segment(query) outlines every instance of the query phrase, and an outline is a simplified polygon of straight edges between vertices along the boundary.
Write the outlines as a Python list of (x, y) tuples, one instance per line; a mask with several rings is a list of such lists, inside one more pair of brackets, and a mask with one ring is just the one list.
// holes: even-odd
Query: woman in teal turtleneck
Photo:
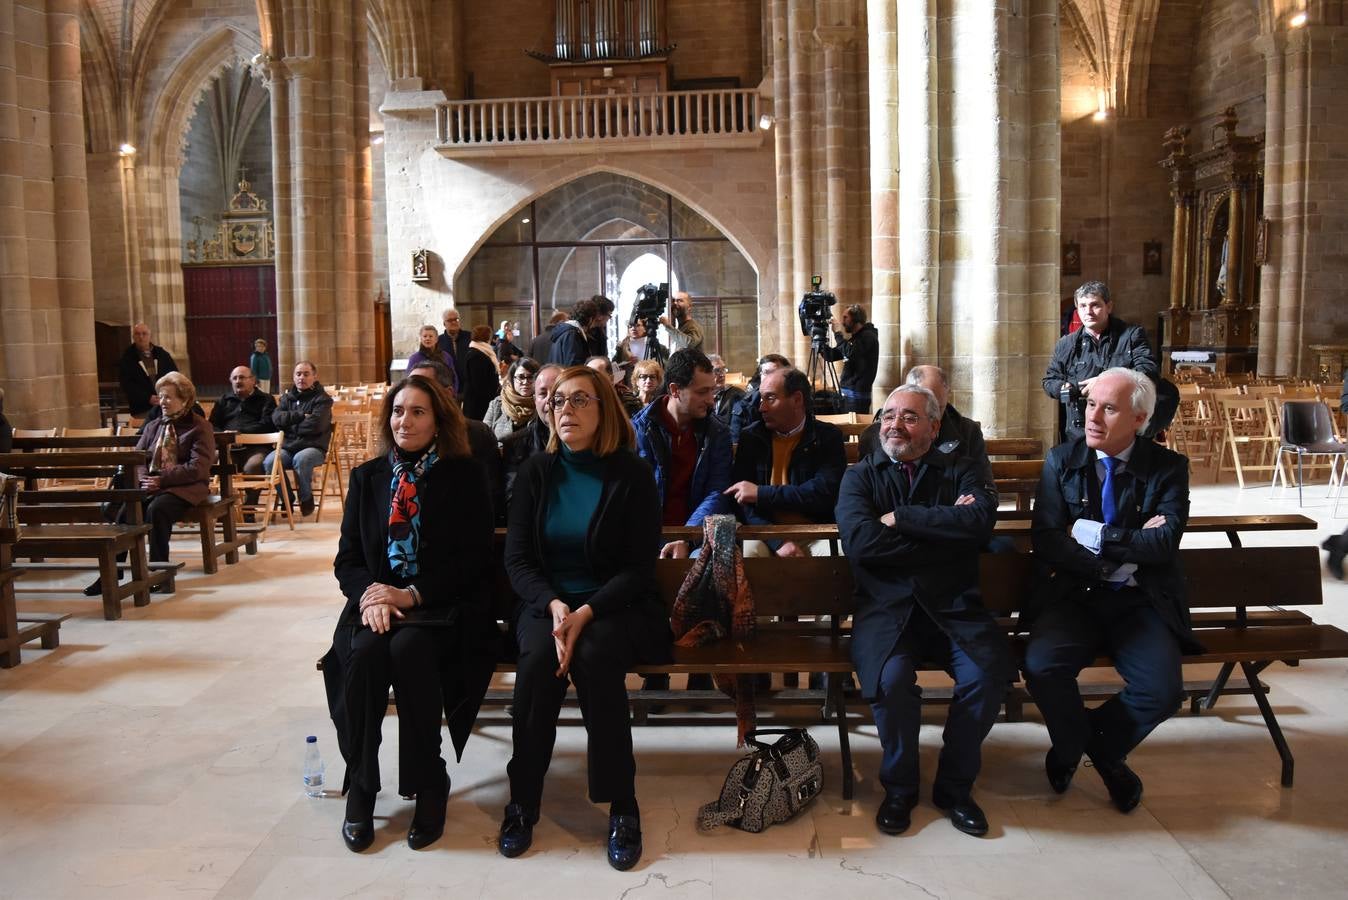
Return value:
[(592, 802), (609, 804), (608, 857), (611, 866), (624, 871), (639, 861), (642, 848), (625, 674), (633, 664), (666, 662), (670, 652), (669, 618), (658, 593), (654, 567), (660, 544), (660, 513), (653, 472), (635, 453), (633, 430), (609, 378), (587, 367), (572, 367), (561, 373), (552, 394), (554, 429), (547, 452), (531, 457), (518, 471), (510, 512), (504, 564), (521, 602), (513, 622), (519, 650), (513, 714), (513, 754), (508, 770), (512, 795), (499, 832), (498, 848), (505, 857), (519, 856), (530, 847), (555, 738), (557, 717), (570, 680), (575, 683), (588, 731), (589, 796)]

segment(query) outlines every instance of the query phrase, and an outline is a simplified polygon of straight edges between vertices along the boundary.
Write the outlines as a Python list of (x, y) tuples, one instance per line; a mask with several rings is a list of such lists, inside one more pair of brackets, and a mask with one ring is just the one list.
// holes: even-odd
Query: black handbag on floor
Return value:
[[(790, 820), (822, 792), (823, 780), (818, 745), (806, 730), (798, 728), (766, 728), (748, 732), (746, 742), (756, 750), (736, 761), (727, 776), (717, 801), (703, 805), (699, 810), (698, 828), (705, 831), (726, 823), (755, 834), (771, 825)], [(759, 735), (781, 735), (774, 743), (768, 744), (758, 740)]]

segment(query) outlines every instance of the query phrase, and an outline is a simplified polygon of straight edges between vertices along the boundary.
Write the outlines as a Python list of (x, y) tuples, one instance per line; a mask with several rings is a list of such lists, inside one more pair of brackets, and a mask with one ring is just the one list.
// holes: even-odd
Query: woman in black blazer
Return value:
[(408, 841), (413, 850), (432, 844), (443, 832), (449, 783), (441, 750), (441, 712), (446, 715), (457, 754), (461, 754), (494, 662), (496, 648), (487, 637), (495, 632), (486, 592), (493, 537), (491, 496), (481, 464), (471, 459), (463, 415), (447, 393), (431, 380), (415, 374), (398, 383), (387, 395), (382, 413), (382, 455), (352, 470), (334, 569), (346, 602), (323, 666), (332, 715), (346, 766), (347, 803), (342, 838), (357, 853), (373, 842), (373, 811), (380, 784), (378, 752), (390, 684), (397, 697), (399, 734), (399, 794), (417, 799)]
[(498, 837), (498, 850), (511, 858), (529, 849), (556, 734), (556, 723), (569, 678), (575, 683), (588, 732), (589, 797), (592, 802), (611, 804), (607, 856), (612, 867), (625, 871), (639, 860), (642, 848), (629, 708), (624, 675), (633, 664), (668, 661), (671, 641), (667, 610), (660, 600), (654, 571), (661, 538), (659, 504), (652, 470), (635, 452), (633, 431), (610, 379), (584, 366), (569, 368), (559, 376), (552, 395), (554, 429), (546, 452), (532, 456), (518, 470), (510, 512), (504, 564), (519, 601), (514, 623), (519, 652), (513, 704), (513, 755), (508, 768), (511, 796)]

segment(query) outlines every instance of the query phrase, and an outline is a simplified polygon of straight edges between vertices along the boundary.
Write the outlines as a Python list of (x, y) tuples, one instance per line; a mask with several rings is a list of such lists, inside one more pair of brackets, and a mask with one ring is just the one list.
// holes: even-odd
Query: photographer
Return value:
[(662, 316), (659, 321), (667, 329), (669, 346), (672, 352), (683, 349), (702, 350), (704, 335), (700, 324), (691, 317), (691, 297), (685, 290), (674, 293), (672, 303), (673, 321), (667, 316)]
[(1112, 303), (1107, 286), (1100, 281), (1087, 281), (1075, 291), (1076, 310), (1082, 323), (1082, 329), (1059, 338), (1042, 382), (1045, 393), (1063, 404), (1064, 416), (1061, 439), (1070, 440), (1084, 434), (1085, 396), (1098, 375), (1108, 368), (1121, 367), (1143, 372), (1155, 382), (1160, 376), (1144, 327), (1130, 324), (1112, 316)]
[(871, 392), (878, 365), (879, 349), (878, 333), (873, 324), (867, 321), (865, 309), (861, 306), (854, 304), (845, 309), (841, 324), (848, 337), (838, 330), (834, 332), (836, 347), (823, 347), (823, 354), (828, 361), (845, 360), (840, 384), (847, 411), (869, 415), (871, 408)]
[(656, 340), (647, 336), (646, 323), (634, 313), (629, 325), (627, 335), (618, 345), (611, 359), (622, 372), (621, 382), (632, 388), (632, 372), (636, 363), (648, 359), (653, 360), (663, 365), (668, 361), (669, 351)]

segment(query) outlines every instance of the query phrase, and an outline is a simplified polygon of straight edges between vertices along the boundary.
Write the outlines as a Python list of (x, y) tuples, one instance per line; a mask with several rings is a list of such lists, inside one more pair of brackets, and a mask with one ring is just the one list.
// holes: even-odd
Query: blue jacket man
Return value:
[[(652, 467), (662, 505), (662, 524), (699, 526), (709, 514), (732, 512), (730, 500), (722, 494), (730, 484), (732, 452), (728, 428), (709, 413), (714, 402), (715, 380), (709, 358), (699, 350), (684, 349), (671, 355), (666, 371), (667, 395), (658, 398), (632, 417), (638, 452)], [(673, 541), (662, 547), (661, 556), (683, 557), (689, 555), (688, 541)]]

